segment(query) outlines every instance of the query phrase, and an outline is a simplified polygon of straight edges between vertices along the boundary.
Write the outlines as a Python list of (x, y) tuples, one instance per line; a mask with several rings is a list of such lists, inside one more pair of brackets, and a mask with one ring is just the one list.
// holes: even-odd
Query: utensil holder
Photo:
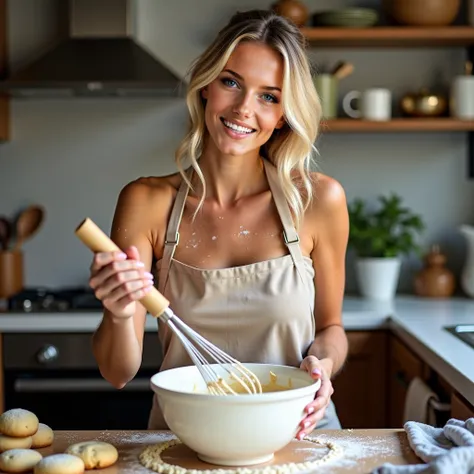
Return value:
[(0, 251), (0, 298), (9, 298), (23, 289), (23, 252), (19, 250), (11, 250), (9, 251)]

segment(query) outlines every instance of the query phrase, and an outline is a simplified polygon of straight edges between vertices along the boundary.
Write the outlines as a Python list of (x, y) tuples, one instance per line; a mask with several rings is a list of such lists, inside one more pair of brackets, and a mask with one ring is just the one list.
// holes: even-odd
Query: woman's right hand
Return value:
[(117, 318), (127, 319), (133, 316), (136, 310), (136, 301), (140, 299), (150, 290), (153, 285), (153, 275), (144, 269), (144, 265), (140, 260), (138, 249), (133, 246), (123, 252), (99, 252), (95, 254), (90, 269), (90, 276), (89, 285), (94, 291), (96, 297), (101, 300), (105, 308), (108, 310)]

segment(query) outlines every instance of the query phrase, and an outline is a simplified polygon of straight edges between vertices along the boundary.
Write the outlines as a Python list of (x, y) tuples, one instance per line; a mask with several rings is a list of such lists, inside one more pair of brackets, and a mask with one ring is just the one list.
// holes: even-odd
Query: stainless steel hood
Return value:
[(63, 21), (68, 21), (68, 36), (54, 46), (42, 56), (0, 83), (0, 90), (16, 97), (69, 97), (73, 96), (100, 97), (149, 97), (180, 96), (184, 85), (181, 80), (135, 40), (131, 34), (133, 23), (130, 0), (66, 0), (68, 7)]

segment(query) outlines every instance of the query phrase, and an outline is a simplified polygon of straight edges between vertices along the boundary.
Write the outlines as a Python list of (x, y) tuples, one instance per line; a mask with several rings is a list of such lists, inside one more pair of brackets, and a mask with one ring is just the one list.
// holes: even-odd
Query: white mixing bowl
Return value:
[(209, 395), (205, 384), (196, 366), (190, 366), (167, 370), (154, 375), (151, 379), (151, 387), (156, 394), (165, 419), (169, 427), (183, 443), (196, 452), (201, 460), (213, 464), (231, 466), (242, 466), (263, 463), (272, 459), (274, 453), (287, 445), (295, 436), (299, 429), (299, 424), (305, 415), (304, 409), (314, 398), (320, 386), (320, 380), (315, 381), (302, 369), (278, 365), (245, 363), (245, 366), (257, 376), (263, 385), (268, 384), (270, 380), (270, 371), (277, 375), (277, 383), (286, 387), (291, 384), (292, 388), (287, 390), (251, 395), (246, 394), (221, 396)]

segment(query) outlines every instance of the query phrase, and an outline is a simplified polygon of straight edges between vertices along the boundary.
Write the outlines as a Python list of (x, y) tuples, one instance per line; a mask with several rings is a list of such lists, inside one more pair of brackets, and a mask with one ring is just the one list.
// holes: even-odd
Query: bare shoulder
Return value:
[(339, 181), (327, 175), (317, 172), (311, 172), (310, 175), (313, 194), (313, 199), (311, 208), (319, 213), (332, 212), (339, 210), (347, 210), (347, 204), (345, 190)]
[(158, 202), (161, 205), (165, 204), (167, 200), (174, 197), (181, 181), (181, 177), (178, 172), (174, 174), (160, 177), (141, 177), (134, 180), (125, 185), (121, 190), (119, 196), (119, 203), (129, 206), (136, 206), (140, 207), (144, 205), (151, 205)]
[(121, 241), (126, 239), (128, 243), (137, 242), (145, 240), (151, 243), (154, 248), (161, 248), (160, 242), (164, 239), (166, 227), (176, 194), (182, 179), (180, 173), (158, 177), (141, 177), (126, 184), (120, 191), (113, 221), (112, 233)]

